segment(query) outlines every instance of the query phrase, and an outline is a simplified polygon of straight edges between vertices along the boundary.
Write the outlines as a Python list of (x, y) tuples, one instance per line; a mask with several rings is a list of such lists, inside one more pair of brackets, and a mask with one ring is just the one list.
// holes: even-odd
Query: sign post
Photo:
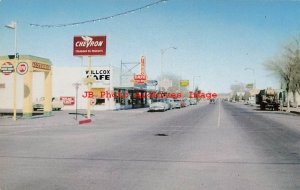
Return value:
[[(92, 79), (91, 78), (91, 56), (105, 56), (106, 54), (106, 36), (74, 36), (73, 43), (73, 56), (88, 56), (88, 73), (89, 79)], [(87, 118), (90, 119), (91, 113), (91, 98), (89, 97), (87, 101)], [(87, 85), (89, 93), (91, 90), (93, 81), (88, 79)]]
[[(87, 118), (90, 119), (91, 113), (91, 109), (90, 111), (91, 107), (91, 98), (88, 98), (87, 107)], [(91, 79), (91, 56), (88, 57), (89, 61), (88, 66), (89, 75), (89, 79)], [(89, 82), (88, 85), (88, 91), (91, 92), (91, 90), (92, 82)]]
[(77, 121), (78, 109), (78, 91), (79, 87), (81, 84), (77, 82), (78, 83), (74, 83), (73, 86), (75, 87), (76, 93), (76, 117), (75, 115)]

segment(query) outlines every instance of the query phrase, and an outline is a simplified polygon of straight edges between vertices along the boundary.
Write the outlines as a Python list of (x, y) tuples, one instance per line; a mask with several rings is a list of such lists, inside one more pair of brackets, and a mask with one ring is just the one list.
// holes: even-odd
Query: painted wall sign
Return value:
[(73, 55), (76, 56), (102, 56), (106, 55), (106, 36), (74, 36), (73, 45)]
[(46, 70), (51, 70), (51, 65), (49, 65), (41, 63), (36, 62), (32, 62), (32, 67), (37, 69)]
[[(95, 82), (106, 81), (110, 81), (110, 74), (111, 70), (109, 69), (92, 69), (91, 72), (91, 78), (94, 78), (95, 80)], [(86, 77), (87, 78), (89, 78), (89, 71), (87, 70), (85, 71)]]

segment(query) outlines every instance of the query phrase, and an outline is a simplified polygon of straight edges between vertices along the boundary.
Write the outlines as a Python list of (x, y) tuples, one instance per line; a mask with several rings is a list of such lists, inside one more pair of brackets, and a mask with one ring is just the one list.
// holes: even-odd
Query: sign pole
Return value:
[[(90, 119), (91, 113), (91, 99), (92, 98), (88, 97), (88, 99), (87, 103), (88, 101), (87, 105), (88, 103), (87, 108), (87, 118)], [(91, 79), (91, 60), (91, 56), (88, 56), (89, 61), (88, 62), (89, 79)], [(92, 82), (91, 80), (88, 82), (88, 91), (91, 92), (91, 88)]]
[(74, 36), (73, 41), (73, 56), (88, 56), (88, 73), (89, 71), (88, 79), (86, 80), (88, 91), (87, 112), (87, 116), (88, 120), (90, 120), (91, 114), (91, 98), (93, 98), (93, 93), (91, 92), (91, 88), (93, 83), (93, 79), (91, 77), (91, 56), (105, 56), (106, 54), (106, 36)]
[(16, 57), (15, 55), (14, 62), (14, 69), (15, 67), (14, 71), (13, 76), (14, 74), (13, 79), (13, 102), (14, 100), (13, 105), (13, 120), (16, 121), (16, 71), (17, 73), (16, 68), (16, 64), (17, 60), (16, 62)]
[(13, 102), (14, 100), (13, 107), (13, 120), (16, 121), (16, 100), (17, 102), (16, 97), (16, 83), (17, 83), (16, 79), (17, 75), (16, 76), (17, 68), (16, 70), (17, 64), (17, 25), (15, 22), (15, 29), (14, 27), (15, 33), (15, 49), (14, 64), (14, 72), (13, 76), (14, 74), (13, 89)]

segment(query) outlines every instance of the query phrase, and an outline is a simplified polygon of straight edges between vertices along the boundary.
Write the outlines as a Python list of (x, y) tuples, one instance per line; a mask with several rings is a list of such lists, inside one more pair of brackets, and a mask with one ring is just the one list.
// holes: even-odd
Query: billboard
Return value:
[(76, 56), (102, 56), (106, 55), (106, 36), (74, 36), (73, 45), (73, 55)]
[(181, 87), (185, 87), (189, 86), (189, 80), (180, 80), (180, 85)]
[(246, 84), (246, 88), (249, 89), (253, 89), (254, 85), (253, 83), (248, 83), (250, 84)]

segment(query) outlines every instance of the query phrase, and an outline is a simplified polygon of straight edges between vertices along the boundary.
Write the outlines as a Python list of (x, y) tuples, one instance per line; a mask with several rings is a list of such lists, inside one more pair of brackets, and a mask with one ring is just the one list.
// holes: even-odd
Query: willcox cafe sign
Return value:
[(106, 36), (74, 36), (73, 45), (73, 55), (76, 56), (102, 56), (106, 55)]
[[(96, 82), (101, 82), (110, 81), (110, 71), (112, 70), (108, 69), (92, 69), (91, 72), (91, 78), (94, 78)], [(89, 71), (87, 70), (85, 71), (86, 77), (87, 78), (89, 78)]]

